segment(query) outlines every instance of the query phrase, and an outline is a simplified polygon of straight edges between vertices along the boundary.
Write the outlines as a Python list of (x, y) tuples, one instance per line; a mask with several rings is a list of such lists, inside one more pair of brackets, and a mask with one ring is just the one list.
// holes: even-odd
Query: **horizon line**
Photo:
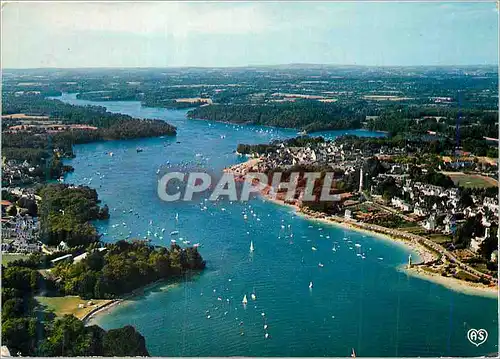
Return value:
[(455, 64), (441, 64), (399, 65), (374, 65), (352, 64), (339, 64), (317, 63), (283, 63), (281, 64), (251, 65), (217, 66), (202, 66), (190, 65), (168, 66), (100, 66), (66, 67), (2, 67), (1, 70), (59, 70), (100, 69), (167, 69), (234, 69), (257, 68), (290, 67), (299, 66), (308, 67), (348, 67), (371, 68), (423, 68), (436, 67), (440, 68), (449, 67), (463, 68), (468, 67), (499, 67), (499, 64), (463, 64), (459, 65)]

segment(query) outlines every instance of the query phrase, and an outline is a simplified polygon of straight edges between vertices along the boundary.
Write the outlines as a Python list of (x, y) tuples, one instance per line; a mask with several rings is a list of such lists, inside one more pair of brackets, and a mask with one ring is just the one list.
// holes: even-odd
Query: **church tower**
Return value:
[(359, 188), (359, 192), (361, 193), (363, 189), (363, 170), (361, 167), (360, 172), (360, 177)]

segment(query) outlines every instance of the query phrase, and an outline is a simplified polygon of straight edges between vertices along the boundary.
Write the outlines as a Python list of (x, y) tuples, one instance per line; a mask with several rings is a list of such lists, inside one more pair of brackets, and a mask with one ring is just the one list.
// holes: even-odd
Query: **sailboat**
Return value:
[(250, 252), (253, 252), (254, 250), (253, 241), (251, 241), (250, 248)]
[(356, 358), (356, 354), (354, 348), (352, 348), (352, 352), (351, 356), (352, 358)]
[(247, 297), (248, 296), (244, 295), (242, 302), (244, 305), (248, 303)]
[(255, 290), (255, 288), (251, 294), (251, 299), (255, 301), (256, 299)]

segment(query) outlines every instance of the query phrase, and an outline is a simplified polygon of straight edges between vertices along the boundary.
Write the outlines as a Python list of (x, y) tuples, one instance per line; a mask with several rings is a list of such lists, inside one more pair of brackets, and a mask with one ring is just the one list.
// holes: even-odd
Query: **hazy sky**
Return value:
[(11, 3), (4, 5), (2, 13), (2, 53), (3, 67), (12, 68), (45, 67), (155, 67), (178, 66), (233, 66), (302, 63), (376, 65), (443, 65), (498, 64), (498, 13), (494, 3), (398, 3), (322, 2), (241, 2), (235, 3), (199, 2), (170, 3)]

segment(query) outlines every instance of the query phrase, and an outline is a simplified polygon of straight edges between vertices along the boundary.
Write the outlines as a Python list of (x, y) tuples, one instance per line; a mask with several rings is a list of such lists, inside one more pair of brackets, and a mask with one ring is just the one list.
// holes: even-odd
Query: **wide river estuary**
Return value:
[[(297, 131), (253, 126), (242, 126), (187, 119), (186, 112), (143, 107), (137, 102), (96, 102), (77, 100), (75, 95), (65, 94), (58, 99), (72, 104), (104, 106), (110, 111), (142, 118), (154, 118), (167, 121), (177, 127), (178, 136), (125, 141), (111, 141), (75, 146), (76, 158), (67, 162), (75, 168), (75, 172), (66, 176), (65, 183), (84, 184), (96, 188), (103, 203), (110, 207), (111, 219), (95, 223), (106, 241), (149, 236), (153, 244), (169, 246), (171, 231), (178, 230), (177, 242), (184, 247), (183, 240), (201, 244), (200, 252), (207, 261), (207, 269), (200, 275), (175, 284), (164, 283), (94, 319), (95, 323), (107, 329), (131, 324), (145, 336), (150, 355), (158, 356), (349, 356), (353, 347), (358, 356), (479, 356), (498, 351), (497, 300), (460, 293), (404, 273), (398, 268), (406, 263), (410, 250), (399, 244), (370, 235), (310, 221), (296, 216), (290, 209), (258, 199), (245, 203), (201, 202), (166, 203), (157, 197), (157, 170), (173, 165), (198, 164), (217, 171), (246, 159), (233, 153), (238, 143), (266, 143), (275, 138), (295, 137)], [(478, 348), (467, 341), (466, 332), (472, 328), (484, 328), (489, 332), (488, 340)], [(380, 135), (364, 131), (334, 131), (321, 134), (331, 138), (347, 133), (368, 136)], [(249, 303), (244, 307), (241, 300), (246, 293)], [(250, 240), (256, 250), (250, 255)]]

